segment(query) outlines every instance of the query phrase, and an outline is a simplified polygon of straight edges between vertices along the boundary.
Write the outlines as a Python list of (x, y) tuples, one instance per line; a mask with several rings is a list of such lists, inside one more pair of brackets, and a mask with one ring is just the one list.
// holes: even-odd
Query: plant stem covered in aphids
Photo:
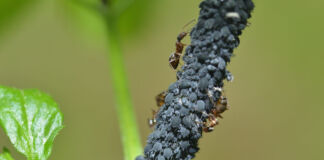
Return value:
[(226, 68), (227, 64), (233, 54), (233, 49), (239, 46), (239, 36), (244, 28), (247, 26), (247, 19), (251, 17), (251, 12), (255, 6), (251, 0), (203, 0), (200, 5), (200, 13), (197, 24), (190, 33), (191, 39), (191, 43), (186, 49), (183, 59), (185, 63), (177, 74), (177, 81), (169, 86), (164, 103), (156, 117), (157, 122), (153, 133), (149, 135), (146, 146), (144, 150), (144, 156), (138, 156), (136, 160), (189, 160), (193, 158), (198, 150), (198, 140), (202, 137), (203, 126), (212, 110), (215, 104), (211, 101), (217, 102), (222, 94), (217, 88), (222, 88), (224, 79), (231, 81), (233, 78), (231, 74)]

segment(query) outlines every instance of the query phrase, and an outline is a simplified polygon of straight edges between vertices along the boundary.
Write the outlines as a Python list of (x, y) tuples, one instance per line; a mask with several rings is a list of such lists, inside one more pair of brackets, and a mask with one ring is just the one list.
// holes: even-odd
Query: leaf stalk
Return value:
[(135, 118), (135, 114), (131, 100), (124, 64), (122, 51), (119, 39), (119, 33), (117, 28), (115, 19), (112, 17), (107, 17), (107, 30), (108, 50), (107, 54), (112, 82), (114, 90), (116, 102), (116, 105), (115, 105), (119, 122), (120, 129), (123, 148), (124, 156), (124, 160), (134, 160), (137, 156), (141, 154), (143, 150), (142, 150), (139, 133), (137, 127), (136, 119)]

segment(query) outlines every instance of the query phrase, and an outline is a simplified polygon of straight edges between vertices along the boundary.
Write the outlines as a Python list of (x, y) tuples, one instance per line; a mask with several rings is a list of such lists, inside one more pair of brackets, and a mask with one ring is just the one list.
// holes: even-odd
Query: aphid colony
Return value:
[[(212, 109), (211, 109), (209, 114), (207, 114), (204, 110), (202, 114), (206, 116), (207, 117), (205, 121), (203, 123), (197, 122), (195, 123), (203, 125), (202, 126), (202, 128), (204, 132), (210, 132), (214, 130), (214, 128), (219, 122), (218, 118), (223, 118), (221, 114), (225, 111), (229, 109), (229, 107), (227, 99), (224, 94), (222, 88), (214, 87), (214, 91), (215, 91), (220, 93), (220, 96), (217, 101), (214, 101), (213, 97), (212, 92), (208, 90), (207, 93), (209, 99), (213, 105)], [(155, 97), (155, 98), (158, 109), (157, 111), (152, 109), (152, 118), (150, 119), (148, 119), (148, 123), (151, 129), (156, 123), (156, 115), (159, 111), (160, 107), (163, 106), (167, 93), (168, 92), (164, 91), (160, 93)]]
[[(228, 101), (223, 92), (223, 89), (218, 87), (214, 87), (213, 90), (220, 93), (220, 97), (219, 97), (216, 102), (213, 97), (213, 92), (208, 90), (207, 93), (209, 99), (213, 105), (213, 106), (208, 114), (204, 110), (201, 114), (207, 117), (204, 122), (195, 122), (198, 124), (202, 125), (202, 128), (204, 132), (209, 132), (213, 131), (215, 126), (219, 124), (219, 122), (218, 118), (223, 118), (221, 114), (225, 111), (229, 109)], [(183, 50), (186, 45), (184, 43), (180, 42), (187, 36), (188, 32), (181, 32), (177, 37), (176, 45), (176, 49), (175, 52), (170, 55), (169, 59), (169, 63), (172, 68), (175, 69), (178, 67)], [(155, 99), (158, 107), (157, 111), (153, 109), (152, 110), (152, 118), (148, 120), (148, 124), (150, 128), (155, 127), (153, 126), (157, 123), (156, 119), (156, 115), (159, 111), (161, 106), (163, 106), (167, 93), (168, 92), (164, 91), (160, 93), (155, 97)], [(231, 17), (235, 17), (238, 15), (234, 14), (229, 14), (226, 16)], [(186, 26), (192, 23), (194, 20), (190, 22), (186, 25)]]
[[(179, 38), (174, 41), (177, 47), (170, 57), (165, 57), (165, 61), (169, 58), (169, 62), (172, 69), (177, 68), (176, 81), (169, 85), (165, 93), (161, 94), (158, 99), (158, 105), (163, 104), (153, 116), (150, 122), (151, 126), (154, 126), (154, 131), (148, 136), (146, 145), (144, 149), (144, 156), (139, 156), (136, 160), (190, 160), (195, 158), (196, 154), (199, 150), (199, 140), (207, 133), (212, 132), (218, 123), (225, 114), (222, 113), (229, 108), (224, 91), (224, 80), (232, 81), (233, 77), (227, 67), (233, 55), (233, 51), (239, 44), (239, 37), (244, 29), (247, 25), (247, 19), (250, 18), (253, 5), (251, 0), (238, 1), (226, 0), (203, 0), (199, 6), (201, 9), (199, 13), (198, 21), (190, 32), (179, 34)], [(189, 35), (190, 33), (190, 43), (184, 42)], [(182, 61), (184, 65), (181, 65)], [(187, 45), (181, 44), (186, 43)]]
[[(223, 92), (221, 88), (215, 88), (217, 87), (213, 88), (217, 91), (219, 91), (221, 94), (220, 98), (215, 102), (212, 97), (212, 96), (208, 90), (208, 96), (213, 105), (213, 107), (208, 115), (205, 111), (201, 114), (205, 114), (208, 117), (205, 122), (201, 123), (197, 122), (197, 124), (202, 124), (203, 131), (205, 132), (209, 132), (213, 131), (214, 127), (215, 126), (219, 123), (218, 120), (218, 118), (223, 118), (221, 114), (225, 111), (229, 109), (229, 105), (228, 104), (227, 99), (223, 94)], [(155, 99), (158, 107), (158, 110), (156, 111), (152, 109), (152, 118), (147, 120), (150, 127), (152, 127), (156, 124), (156, 120), (155, 118), (160, 108), (164, 103), (164, 102), (167, 92), (164, 91), (157, 95)]]

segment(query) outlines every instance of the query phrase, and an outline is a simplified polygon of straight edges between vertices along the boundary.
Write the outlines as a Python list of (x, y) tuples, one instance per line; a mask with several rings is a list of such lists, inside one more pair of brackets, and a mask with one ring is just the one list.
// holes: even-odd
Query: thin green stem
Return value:
[(108, 61), (110, 66), (111, 76), (112, 82), (114, 87), (116, 102), (116, 108), (118, 117), (123, 147), (124, 155), (124, 160), (134, 160), (136, 156), (142, 154), (142, 150), (139, 133), (137, 127), (134, 110), (131, 101), (128, 85), (127, 78), (123, 61), (123, 57), (120, 45), (119, 37), (118, 32), (115, 25), (116, 24), (112, 19), (108, 19), (107, 29), (108, 33)]

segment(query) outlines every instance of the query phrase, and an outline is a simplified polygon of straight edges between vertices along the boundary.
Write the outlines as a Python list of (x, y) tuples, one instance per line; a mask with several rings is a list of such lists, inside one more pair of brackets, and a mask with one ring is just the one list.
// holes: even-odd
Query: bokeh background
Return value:
[[(234, 83), (226, 83), (226, 92), (232, 109), (224, 114), (224, 118), (212, 133), (204, 134), (200, 142), (200, 151), (197, 155), (197, 160), (215, 159), (234, 160), (303, 160), (307, 159), (316, 160), (324, 159), (323, 151), (324, 147), (324, 108), (323, 93), (324, 87), (323, 56), (324, 1), (316, 0), (305, 1), (281, 0), (264, 1), (254, 0), (256, 7), (252, 15), (251, 26), (246, 29), (241, 37), (241, 45), (234, 51), (235, 55), (228, 67), (235, 77)], [(37, 88), (50, 94), (59, 104), (65, 118), (65, 127), (56, 138), (50, 160), (121, 160), (123, 155), (117, 118), (115, 113), (112, 87), (106, 54), (107, 46), (99, 38), (82, 36), (77, 30), (65, 10), (57, 0), (46, 0), (28, 4), (18, 14), (10, 15), (11, 21), (0, 22), (0, 84), (20, 88)], [(199, 0), (159, 0), (149, 5), (145, 20), (137, 22), (142, 24), (134, 35), (124, 38), (123, 47), (125, 62), (132, 98), (134, 104), (143, 146), (147, 137), (151, 131), (147, 124), (146, 119), (151, 117), (151, 108), (155, 108), (154, 96), (176, 80), (175, 73), (168, 65), (168, 56), (174, 49), (175, 38), (185, 24), (197, 16)], [(0, 147), (7, 146), (17, 159), (25, 159), (14, 150), (5, 134), (0, 130)], [(0, 16), (6, 17), (6, 11), (2, 10)], [(189, 44), (189, 39), (184, 40)]]

